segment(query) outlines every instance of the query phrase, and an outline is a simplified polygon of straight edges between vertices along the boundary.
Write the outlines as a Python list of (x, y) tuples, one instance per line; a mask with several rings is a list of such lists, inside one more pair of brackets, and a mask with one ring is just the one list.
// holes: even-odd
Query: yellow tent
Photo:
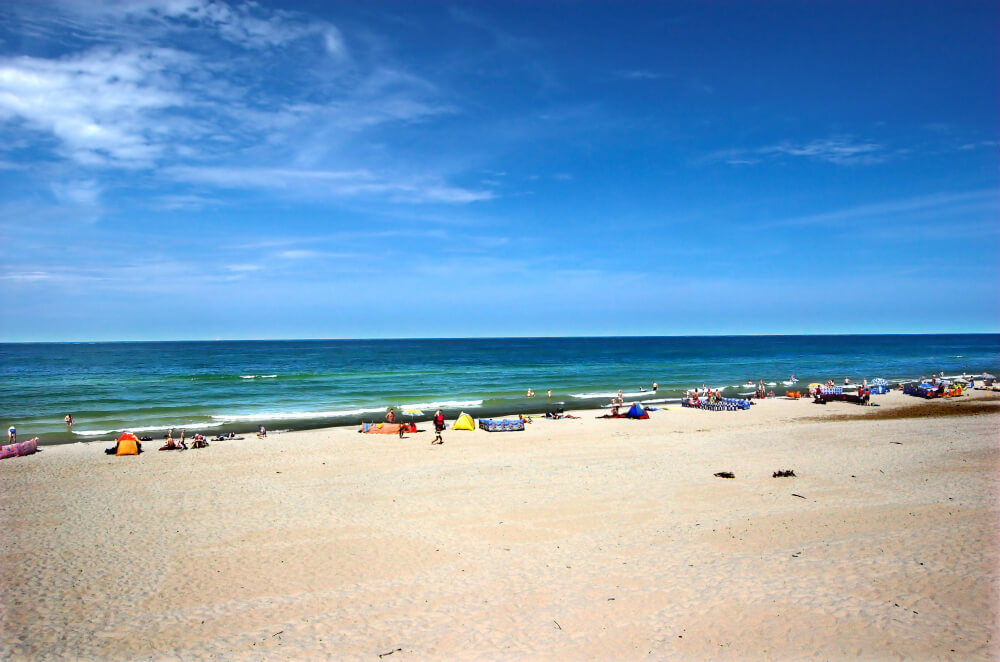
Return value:
[(475, 430), (475, 425), (471, 416), (463, 412), (462, 412), (453, 425), (453, 430)]

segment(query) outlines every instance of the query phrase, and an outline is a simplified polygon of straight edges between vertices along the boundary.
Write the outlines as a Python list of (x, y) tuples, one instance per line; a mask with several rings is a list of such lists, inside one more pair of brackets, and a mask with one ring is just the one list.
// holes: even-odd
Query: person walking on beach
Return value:
[(445, 426), (445, 420), (443, 414), (439, 408), (436, 412), (433, 418), (434, 425), (436, 434), (431, 443), (434, 444), (443, 444), (442, 434)]

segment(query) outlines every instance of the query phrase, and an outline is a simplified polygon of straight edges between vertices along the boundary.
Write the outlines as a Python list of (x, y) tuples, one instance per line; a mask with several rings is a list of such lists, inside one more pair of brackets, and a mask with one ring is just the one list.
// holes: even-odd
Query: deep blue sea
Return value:
[[(17, 426), (19, 439), (38, 436), (43, 444), (112, 438), (123, 429), (155, 437), (170, 427), (212, 435), (228, 431), (247, 432), (262, 424), (270, 430), (298, 429), (381, 420), (387, 407), (423, 410), (425, 420), (439, 407), (451, 418), (463, 410), (475, 416), (546, 411), (552, 409), (604, 405), (622, 388), (628, 400), (659, 400), (679, 397), (686, 389), (708, 385), (734, 397), (749, 390), (740, 385), (763, 378), (777, 394), (818, 381), (883, 377), (891, 381), (912, 380), (935, 373), (951, 375), (1000, 371), (1000, 334), (950, 335), (534, 338), (498, 339), (241, 341), (0, 344), (0, 424)], [(62, 421), (68, 412), (76, 419), (71, 432)], [(799, 380), (793, 387), (782, 384), (793, 375)], [(653, 381), (659, 382), (659, 393), (650, 392)], [(537, 395), (526, 398), (529, 387)]]

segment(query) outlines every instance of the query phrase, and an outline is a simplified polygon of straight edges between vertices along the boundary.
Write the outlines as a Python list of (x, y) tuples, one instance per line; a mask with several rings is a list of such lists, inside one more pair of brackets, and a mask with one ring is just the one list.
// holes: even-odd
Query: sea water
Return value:
[[(477, 417), (606, 405), (621, 388), (626, 401), (678, 399), (686, 389), (705, 385), (732, 397), (748, 391), (744, 383), (762, 379), (780, 396), (786, 389), (803, 390), (809, 382), (882, 377), (892, 381), (914, 380), (935, 373), (951, 375), (1000, 371), (1000, 334), (946, 335), (531, 338), (484, 339), (241, 341), (0, 344), (0, 425), (17, 425), (19, 438), (40, 437), (44, 444), (112, 438), (124, 430), (156, 437), (170, 427), (211, 435), (229, 431), (248, 432), (263, 424), (270, 430), (307, 428), (382, 420), (389, 406), (406, 417), (424, 421), (440, 408), (451, 418), (463, 410)], [(62, 421), (67, 413), (76, 419), (71, 431)], [(799, 383), (784, 385), (793, 374)]]

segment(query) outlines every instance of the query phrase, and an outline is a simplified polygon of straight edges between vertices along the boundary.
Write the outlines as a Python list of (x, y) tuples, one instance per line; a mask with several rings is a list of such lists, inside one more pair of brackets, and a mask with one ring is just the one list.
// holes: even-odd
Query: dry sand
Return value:
[[(397, 437), (357, 434), (354, 429), (329, 429), (213, 443), (206, 449), (161, 454), (152, 449), (138, 457), (106, 457), (98, 443), (45, 448), (39, 455), (0, 462), (0, 659), (357, 659), (396, 662), (409, 659), (865, 659), (995, 660), (998, 653), (998, 401), (996, 395), (978, 392), (955, 400), (924, 402), (896, 393), (878, 397), (879, 409), (836, 403), (821, 407), (805, 401), (767, 400), (746, 412), (658, 411), (649, 421), (595, 420), (595, 412), (581, 412), (581, 420), (539, 421), (516, 433), (446, 432), (444, 446), (430, 446), (431, 431)], [(771, 478), (778, 469), (794, 469), (796, 478)], [(735, 480), (712, 476), (730, 470)]]

